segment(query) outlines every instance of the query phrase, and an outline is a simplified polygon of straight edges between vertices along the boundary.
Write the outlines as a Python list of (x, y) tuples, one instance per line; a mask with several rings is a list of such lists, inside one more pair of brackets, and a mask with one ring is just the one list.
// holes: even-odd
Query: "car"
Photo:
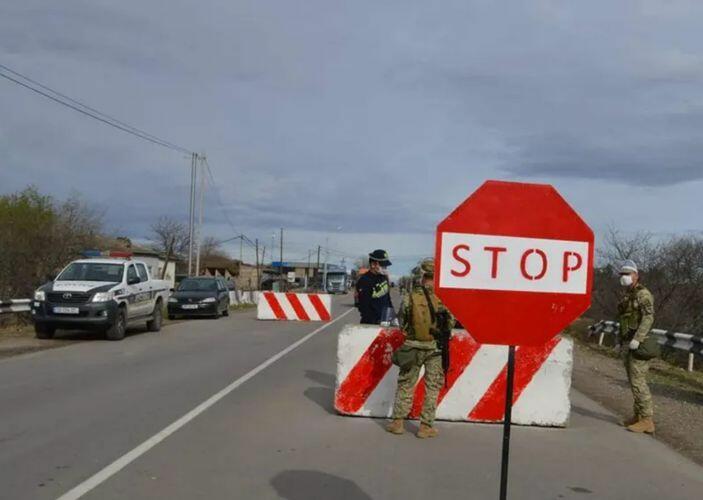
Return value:
[(52, 338), (57, 329), (100, 330), (108, 340), (123, 340), (128, 326), (137, 323), (145, 322), (148, 330), (156, 332), (161, 329), (163, 308), (169, 293), (167, 281), (152, 279), (145, 263), (127, 258), (85, 259), (73, 261), (64, 268), (53, 281), (47, 283), (36, 290), (31, 306), (31, 314), (37, 338), (44, 339)]
[(168, 319), (174, 319), (179, 316), (206, 316), (216, 318), (221, 315), (228, 316), (230, 304), (229, 292), (226, 280), (220, 277), (191, 277), (183, 280), (168, 300)]

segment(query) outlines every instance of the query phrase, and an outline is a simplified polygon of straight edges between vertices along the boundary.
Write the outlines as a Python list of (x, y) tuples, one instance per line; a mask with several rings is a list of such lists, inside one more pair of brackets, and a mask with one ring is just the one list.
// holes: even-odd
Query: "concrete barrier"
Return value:
[[(391, 363), (391, 355), (403, 342), (403, 334), (398, 330), (362, 325), (347, 325), (338, 337), (335, 407), (340, 414), (373, 417), (387, 417), (391, 415), (397, 379), (398, 368)], [(507, 377), (507, 346), (479, 345), (465, 330), (455, 330), (450, 341), (451, 364), (447, 374), (447, 383), (440, 393), (437, 416), (440, 420), (501, 423), (504, 418), (505, 388)], [(571, 339), (558, 337), (544, 345), (535, 347), (517, 347), (512, 422), (521, 425), (563, 427), (567, 425), (570, 412), (569, 394), (573, 361), (573, 344)], [(411, 418), (418, 418), (424, 391), (424, 381), (421, 374), (415, 393)]]
[(331, 298), (330, 294), (261, 292), (258, 297), (257, 318), (261, 320), (282, 320), (305, 321), (329, 321), (331, 318)]

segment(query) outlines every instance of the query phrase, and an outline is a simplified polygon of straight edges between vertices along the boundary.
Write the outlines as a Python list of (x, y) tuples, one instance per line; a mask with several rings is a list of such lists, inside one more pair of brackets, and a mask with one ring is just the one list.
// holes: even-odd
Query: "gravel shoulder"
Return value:
[[(703, 465), (703, 436), (700, 432), (703, 421), (703, 373), (697, 372), (691, 373), (660, 360), (653, 360), (648, 380), (654, 401), (655, 409), (656, 437), (699, 464)], [(630, 417), (632, 410), (632, 398), (622, 361), (612, 347), (599, 346), (586, 339), (586, 321), (579, 321), (568, 331), (575, 340), (573, 387), (624, 418)]]

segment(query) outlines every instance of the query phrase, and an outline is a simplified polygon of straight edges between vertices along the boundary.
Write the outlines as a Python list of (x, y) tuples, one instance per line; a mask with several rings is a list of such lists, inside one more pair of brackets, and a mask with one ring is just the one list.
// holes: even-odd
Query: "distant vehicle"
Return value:
[(127, 327), (135, 323), (146, 322), (147, 329), (155, 332), (161, 329), (163, 308), (169, 293), (167, 281), (152, 279), (146, 265), (138, 260), (112, 258), (108, 259), (85, 259), (73, 261), (60, 272), (54, 281), (49, 282), (35, 291), (31, 312), (37, 338), (45, 339), (54, 337), (56, 329), (102, 330), (108, 340), (120, 340), (124, 338)]
[(343, 266), (330, 266), (327, 271), (327, 276), (325, 290), (329, 293), (333, 294), (338, 293), (346, 294), (348, 292), (350, 285), (350, 281), (347, 275), (346, 270)]
[(168, 300), (168, 316), (170, 320), (180, 316), (206, 316), (214, 318), (218, 318), (221, 314), (228, 317), (230, 304), (228, 284), (224, 278), (216, 277), (195, 277), (182, 280), (176, 290)]

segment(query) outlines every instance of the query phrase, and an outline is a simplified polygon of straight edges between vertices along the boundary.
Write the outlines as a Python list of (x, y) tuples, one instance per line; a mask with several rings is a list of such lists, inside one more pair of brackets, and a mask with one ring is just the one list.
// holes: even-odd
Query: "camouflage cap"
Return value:
[(434, 272), (435, 264), (433, 258), (427, 258), (422, 260), (419, 267), (420, 267), (423, 276), (430, 277), (434, 277)]

